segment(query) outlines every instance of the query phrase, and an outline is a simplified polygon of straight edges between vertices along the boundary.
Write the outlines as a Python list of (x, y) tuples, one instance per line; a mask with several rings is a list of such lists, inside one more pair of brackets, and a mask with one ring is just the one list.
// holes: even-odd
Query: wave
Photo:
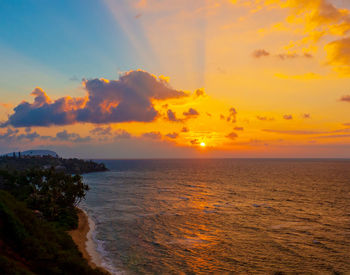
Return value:
[(89, 231), (87, 234), (86, 249), (91, 258), (91, 261), (97, 266), (101, 267), (105, 269), (109, 272), (114, 275), (124, 275), (127, 273), (123, 270), (121, 270), (115, 267), (110, 261), (108, 252), (104, 249), (104, 242), (97, 239), (96, 234), (97, 233), (96, 228), (96, 224), (92, 217), (89, 215), (85, 209), (80, 208), (85, 214), (88, 218), (89, 227)]

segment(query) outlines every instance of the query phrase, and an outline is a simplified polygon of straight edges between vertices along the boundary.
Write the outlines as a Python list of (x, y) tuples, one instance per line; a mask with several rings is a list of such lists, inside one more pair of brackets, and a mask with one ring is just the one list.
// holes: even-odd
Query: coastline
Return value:
[(94, 248), (94, 244), (92, 238), (92, 232), (94, 227), (93, 223), (86, 213), (81, 209), (77, 207), (78, 217), (79, 219), (78, 228), (74, 230), (68, 231), (69, 236), (70, 235), (85, 259), (87, 260), (89, 265), (93, 268), (97, 268), (102, 270), (107, 274), (112, 274), (102, 266), (102, 261), (99, 255)]

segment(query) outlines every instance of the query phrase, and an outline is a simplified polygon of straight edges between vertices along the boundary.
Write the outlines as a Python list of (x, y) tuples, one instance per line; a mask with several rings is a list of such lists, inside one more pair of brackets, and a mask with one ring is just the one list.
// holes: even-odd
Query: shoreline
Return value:
[(94, 223), (92, 221), (85, 212), (81, 209), (77, 207), (77, 212), (79, 220), (78, 224), (78, 228), (67, 232), (72, 238), (75, 243), (78, 247), (79, 250), (92, 268), (96, 268), (100, 269), (106, 273), (112, 274), (102, 266), (102, 261), (99, 254), (97, 252), (94, 247), (94, 244), (92, 238), (92, 232), (94, 227)]

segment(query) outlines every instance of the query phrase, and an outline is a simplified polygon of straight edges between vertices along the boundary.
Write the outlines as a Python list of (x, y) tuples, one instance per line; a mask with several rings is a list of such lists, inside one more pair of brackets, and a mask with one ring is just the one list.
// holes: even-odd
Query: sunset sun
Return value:
[(206, 147), (206, 143), (202, 142), (200, 144), (201, 147)]

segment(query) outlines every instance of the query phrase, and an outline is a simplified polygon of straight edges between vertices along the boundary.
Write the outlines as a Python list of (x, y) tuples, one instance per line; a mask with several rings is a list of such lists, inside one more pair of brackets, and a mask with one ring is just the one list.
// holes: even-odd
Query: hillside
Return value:
[(106, 170), (104, 164), (76, 159), (65, 159), (48, 156), (11, 157), (5, 156), (0, 158), (0, 274), (105, 274), (103, 270), (91, 268), (81, 254), (67, 231), (77, 228), (78, 218), (76, 207), (84, 198), (89, 188), (78, 174)]
[(17, 200), (7, 192), (0, 190), (0, 273), (3, 274), (93, 274), (99, 275), (104, 274), (102, 270), (92, 269), (81, 255), (75, 244), (66, 232), (54, 226), (45, 220), (34, 215), (32, 211), (27, 208), (24, 203)]

